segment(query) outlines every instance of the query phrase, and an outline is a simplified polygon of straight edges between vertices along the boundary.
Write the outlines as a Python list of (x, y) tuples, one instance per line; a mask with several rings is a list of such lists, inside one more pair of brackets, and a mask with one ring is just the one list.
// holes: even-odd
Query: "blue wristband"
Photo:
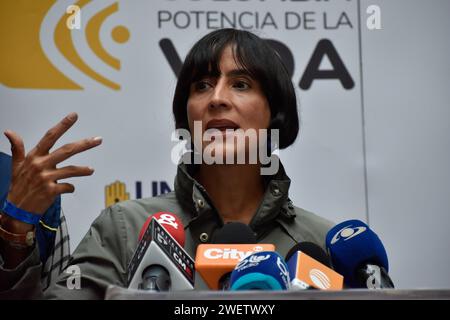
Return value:
[(32, 213), (29, 212), (19, 208), (7, 200), (5, 199), (4, 205), (3, 206), (2, 211), (9, 216), (15, 219), (23, 222), (29, 224), (35, 225), (39, 224), (40, 218), (41, 220), (41, 215)]

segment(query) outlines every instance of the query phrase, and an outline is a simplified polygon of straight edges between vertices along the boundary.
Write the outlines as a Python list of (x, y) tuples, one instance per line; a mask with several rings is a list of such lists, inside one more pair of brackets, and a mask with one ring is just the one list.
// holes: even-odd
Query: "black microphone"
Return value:
[(225, 224), (222, 228), (217, 230), (213, 235), (211, 239), (211, 243), (216, 244), (253, 244), (257, 242), (255, 235), (252, 230), (249, 226), (243, 223), (237, 222), (230, 222)]
[(310, 242), (300, 242), (293, 246), (287, 254), (286, 257), (286, 261), (290, 259), (296, 252), (301, 251), (322, 264), (330, 268), (332, 268), (331, 263), (331, 261), (329, 257), (322, 248), (314, 243)]
[[(255, 235), (251, 228), (247, 225), (243, 223), (237, 222), (230, 222), (225, 224), (222, 228), (218, 230), (214, 233), (212, 238), (211, 243), (216, 244), (253, 244), (258, 242)], [(230, 282), (232, 271), (229, 272), (224, 274), (219, 280), (219, 288), (222, 290), (230, 290)]]
[(168, 270), (160, 265), (151, 265), (145, 269), (142, 273), (142, 281), (137, 288), (144, 290), (151, 291), (169, 291), (171, 287), (171, 279)]

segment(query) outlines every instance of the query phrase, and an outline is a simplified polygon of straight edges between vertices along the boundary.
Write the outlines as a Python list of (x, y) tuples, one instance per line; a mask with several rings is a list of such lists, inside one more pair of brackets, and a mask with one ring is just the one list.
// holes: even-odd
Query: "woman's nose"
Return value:
[(214, 89), (209, 105), (209, 108), (215, 109), (216, 108), (221, 108), (219, 107), (225, 108), (229, 107), (230, 103), (229, 102), (229, 97), (227, 89), (225, 85), (220, 82), (218, 82)]

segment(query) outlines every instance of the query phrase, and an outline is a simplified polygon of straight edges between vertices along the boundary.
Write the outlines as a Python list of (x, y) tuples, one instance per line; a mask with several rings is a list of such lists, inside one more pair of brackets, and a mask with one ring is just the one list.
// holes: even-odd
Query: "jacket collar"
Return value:
[[(182, 163), (178, 165), (177, 174), (175, 179), (174, 188), (177, 199), (185, 211), (188, 212), (187, 221), (182, 221), (186, 227), (194, 220), (202, 220), (210, 218), (217, 219), (218, 223), (222, 221), (213, 205), (211, 200), (203, 186), (193, 178), (193, 173), (199, 168), (195, 165), (189, 165)], [(274, 220), (281, 214), (283, 218), (291, 218), (295, 217), (295, 210), (288, 196), (289, 189), (291, 180), (287, 175), (280, 161), (278, 172), (271, 176), (264, 176), (266, 187), (263, 199), (255, 215), (250, 223), (250, 227), (255, 231), (267, 223)]]

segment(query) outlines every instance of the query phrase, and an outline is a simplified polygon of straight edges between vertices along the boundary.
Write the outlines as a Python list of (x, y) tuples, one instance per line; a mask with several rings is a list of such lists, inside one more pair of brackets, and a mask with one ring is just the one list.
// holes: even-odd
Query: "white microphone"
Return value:
[[(144, 226), (148, 225), (128, 267), (128, 288), (133, 289), (142, 289), (154, 291), (164, 291), (191, 290), (194, 288), (195, 276), (194, 261), (163, 226), (157, 220), (150, 217), (151, 221), (149, 225), (147, 222)], [(178, 222), (179, 227), (184, 231), (181, 222)], [(175, 216), (178, 221), (179, 219)]]

